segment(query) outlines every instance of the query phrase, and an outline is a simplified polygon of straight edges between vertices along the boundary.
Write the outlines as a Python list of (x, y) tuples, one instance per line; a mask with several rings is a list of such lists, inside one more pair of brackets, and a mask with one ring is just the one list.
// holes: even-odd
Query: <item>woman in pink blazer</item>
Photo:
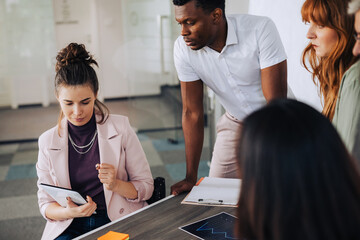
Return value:
[(38, 176), (38, 186), (43, 183), (76, 190), (87, 200), (86, 204), (79, 206), (68, 199), (66, 208), (60, 205), (40, 187), (38, 191), (38, 200), (40, 211), (47, 221), (43, 234), (42, 239), (71, 239), (141, 208), (146, 205), (145, 201), (151, 197), (153, 190), (153, 180), (148, 163), (140, 143), (127, 118), (119, 115), (109, 115), (106, 106), (97, 100), (98, 82), (96, 74), (91, 65), (97, 63), (82, 45), (72, 43), (58, 53), (57, 58), (55, 84), (56, 97), (60, 104), (61, 110), (58, 125), (42, 134), (39, 139), (39, 155), (36, 167)]

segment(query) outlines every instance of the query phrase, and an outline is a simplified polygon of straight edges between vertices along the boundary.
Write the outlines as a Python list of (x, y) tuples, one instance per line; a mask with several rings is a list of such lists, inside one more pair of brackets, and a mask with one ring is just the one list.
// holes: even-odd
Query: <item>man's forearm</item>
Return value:
[(277, 98), (286, 98), (287, 96), (287, 63), (285, 59), (284, 61), (275, 65), (261, 70), (262, 91), (267, 102)]
[(186, 163), (186, 179), (196, 182), (199, 163), (201, 155), (203, 145), (204, 131), (204, 121), (203, 114), (183, 114), (183, 129), (185, 141)]

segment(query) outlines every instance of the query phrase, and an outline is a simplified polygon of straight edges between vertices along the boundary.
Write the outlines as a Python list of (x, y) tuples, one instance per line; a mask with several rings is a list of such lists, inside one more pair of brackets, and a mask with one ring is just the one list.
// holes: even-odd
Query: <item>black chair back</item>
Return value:
[(162, 177), (156, 177), (154, 180), (154, 191), (150, 199), (147, 200), (147, 203), (150, 204), (151, 204), (161, 199), (165, 198), (166, 189), (165, 188), (165, 179)]

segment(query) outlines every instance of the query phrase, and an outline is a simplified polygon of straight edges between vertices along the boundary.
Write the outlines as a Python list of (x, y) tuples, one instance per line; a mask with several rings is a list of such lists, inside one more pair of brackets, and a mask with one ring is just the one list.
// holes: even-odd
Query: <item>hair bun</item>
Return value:
[(61, 50), (60, 51), (57, 56), (56, 59), (57, 60), (55, 68), (55, 69), (57, 73), (60, 69), (69, 65), (80, 63), (84, 63), (89, 65), (94, 64), (98, 66), (97, 62), (93, 59), (93, 56), (89, 54), (86, 49), (84, 44), (70, 43), (69, 45)]

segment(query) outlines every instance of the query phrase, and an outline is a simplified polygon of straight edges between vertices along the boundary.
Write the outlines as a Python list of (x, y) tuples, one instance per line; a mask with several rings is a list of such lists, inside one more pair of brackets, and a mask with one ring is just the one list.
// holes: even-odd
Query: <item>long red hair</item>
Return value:
[(312, 74), (312, 78), (315, 84), (318, 85), (320, 94), (323, 102), (323, 114), (332, 121), (334, 115), (337, 97), (342, 77), (345, 71), (353, 64), (355, 59), (352, 54), (352, 48), (356, 42), (353, 37), (354, 31), (354, 16), (347, 14), (348, 0), (306, 0), (302, 7), (301, 12), (304, 23), (312, 21), (316, 24), (324, 26), (335, 30), (338, 36), (338, 41), (335, 47), (327, 57), (317, 57), (314, 49), (311, 43), (304, 49), (302, 57), (302, 62), (305, 68)]

